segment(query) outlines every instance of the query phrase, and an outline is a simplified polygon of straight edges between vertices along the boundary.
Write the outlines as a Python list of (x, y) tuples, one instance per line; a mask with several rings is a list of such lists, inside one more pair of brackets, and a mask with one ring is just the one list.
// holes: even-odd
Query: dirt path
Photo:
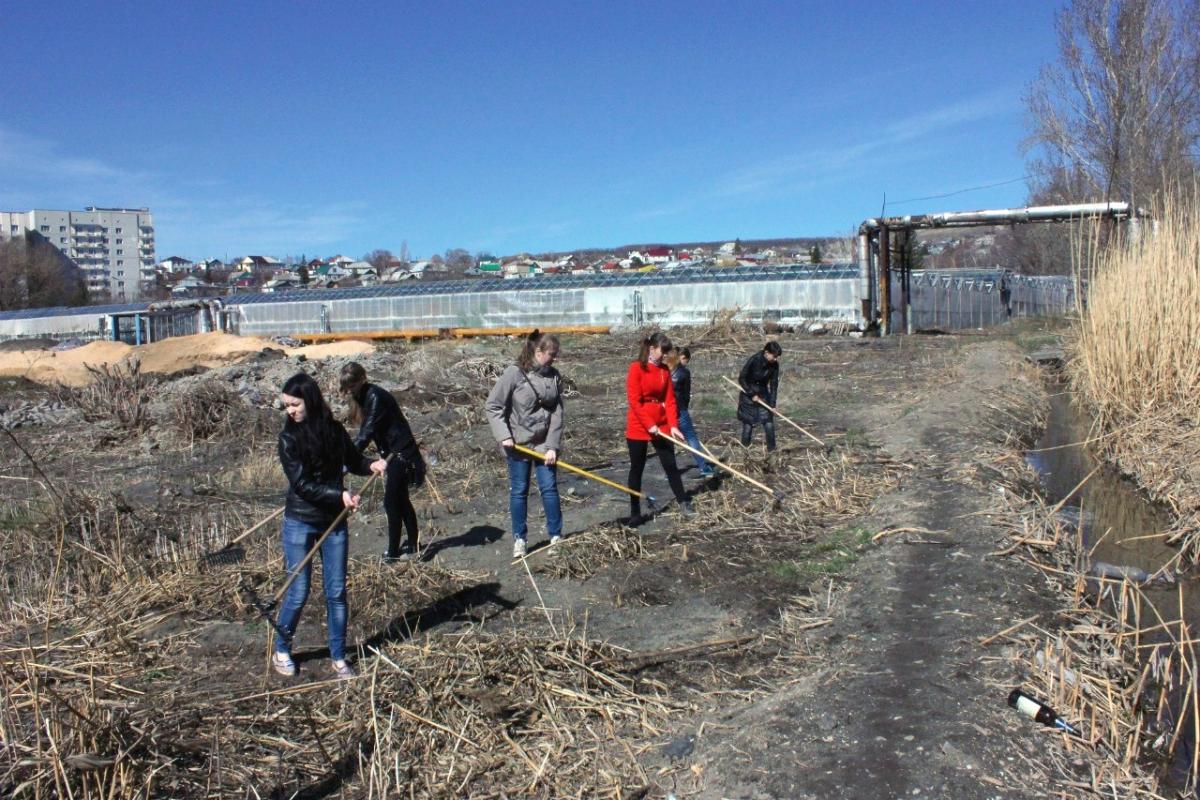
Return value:
[(716, 717), (727, 735), (719, 736), (701, 762), (714, 779), (700, 797), (884, 798), (914, 796), (949, 798), (1043, 797), (1045, 787), (1022, 785), (1018, 751), (1041, 736), (1004, 707), (1007, 684), (996, 685), (997, 672), (977, 640), (1019, 619), (1049, 608), (1044, 597), (1029, 588), (1029, 567), (986, 556), (1000, 543), (978, 513), (988, 508), (987, 491), (947, 476), (985, 435), (995, 413), (982, 406), (1012, 378), (1011, 352), (991, 343), (968, 349), (952, 392), (938, 392), (900, 420), (890, 419), (887, 406), (859, 412), (868, 436), (899, 458), (919, 457), (924, 466), (896, 491), (879, 499), (872, 519), (880, 526), (926, 528), (914, 544), (887, 543), (867, 555), (845, 579), (850, 583), (833, 608), (836, 621), (823, 658), (827, 663), (813, 677), (747, 708), (733, 710)]

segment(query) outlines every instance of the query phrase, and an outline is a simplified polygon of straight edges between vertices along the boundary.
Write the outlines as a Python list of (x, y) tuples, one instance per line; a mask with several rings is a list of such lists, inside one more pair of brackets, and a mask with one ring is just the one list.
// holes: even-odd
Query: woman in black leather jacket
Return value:
[[(344, 488), (344, 469), (362, 475), (384, 472), (388, 464), (382, 458), (372, 463), (363, 457), (343, 427), (333, 417), (314, 379), (300, 372), (284, 383), (281, 398), (287, 419), (278, 439), (279, 458), (288, 483), (282, 532), (282, 541), (287, 575), (292, 572), (345, 508), (356, 508), (360, 498)], [(346, 570), (348, 551), (348, 531), (345, 519), (324, 540), (320, 546), (330, 654), (334, 671), (343, 678), (355, 674), (345, 659), (345, 636), (347, 615)], [(311, 561), (290, 585), (278, 617), (271, 661), (276, 672), (291, 677), (298, 671), (291, 655), (292, 639), (310, 589)]]
[(763, 425), (768, 452), (776, 448), (774, 416), (771, 410), (760, 405), (759, 400), (772, 408), (776, 407), (779, 377), (779, 360), (782, 354), (782, 349), (778, 342), (770, 341), (763, 348), (748, 359), (740, 372), (738, 382), (742, 390), (739, 396), (737, 417), (742, 423), (741, 443), (748, 446), (751, 442), (754, 425)]
[[(388, 522), (388, 547), (383, 555), (384, 561), (395, 561), (413, 557), (418, 551), (419, 541), (418, 520), (408, 490), (419, 488), (424, 482), (426, 467), (407, 421), (391, 393), (376, 385), (368, 383), (365, 369), (358, 362), (350, 362), (343, 367), (340, 377), (341, 392), (348, 396), (353, 408), (352, 416), (360, 422), (360, 429), (354, 440), (355, 445), (361, 452), (373, 441), (382, 457), (395, 454), (387, 471), (384, 504)], [(405, 545), (401, 546), (401, 529), (407, 533)]]

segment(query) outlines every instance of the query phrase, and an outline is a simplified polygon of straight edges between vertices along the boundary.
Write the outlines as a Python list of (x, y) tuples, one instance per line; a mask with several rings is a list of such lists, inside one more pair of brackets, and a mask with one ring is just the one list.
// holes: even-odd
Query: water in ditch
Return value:
[[(1155, 575), (1177, 552), (1163, 540), (1172, 519), (1167, 511), (1151, 503), (1133, 484), (1108, 465), (1101, 466), (1087, 445), (1079, 445), (1094, 435), (1089, 417), (1076, 406), (1064, 386), (1057, 386), (1052, 397), (1045, 431), (1025, 458), (1038, 473), (1048, 501), (1057, 503), (1099, 466), (1101, 467), (1063, 507), (1063, 514), (1081, 525), (1084, 544), (1091, 554), (1089, 568), (1102, 563), (1128, 569), (1127, 575)], [(1155, 581), (1142, 585), (1143, 593), (1167, 622), (1177, 622), (1180, 614), (1180, 590), (1174, 583)], [(1191, 765), (1194, 738), (1190, 733), (1191, 719), (1185, 718), (1187, 723), (1170, 770), (1169, 783), (1181, 788)], [(1183, 613), (1191, 632), (1200, 631), (1200, 594), (1195, 576), (1183, 575), (1178, 577), (1183, 593)]]

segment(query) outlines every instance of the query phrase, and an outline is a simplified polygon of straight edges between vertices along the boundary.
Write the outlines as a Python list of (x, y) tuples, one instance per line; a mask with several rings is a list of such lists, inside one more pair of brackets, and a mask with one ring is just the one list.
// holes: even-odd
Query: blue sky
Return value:
[[(250, 253), (358, 256), (376, 247), (426, 256), (454, 247), (501, 254), (633, 243), (845, 234), (889, 199), (889, 214), (1023, 203), (1025, 174), (1023, 93), (1041, 65), (1054, 59), (1053, 2), (1010, 2), (670, 3), (478, 2), (305, 3), (141, 2), (10, 3), (0, 15), (0, 210), (148, 205), (156, 215), (159, 256), (220, 257)], [(1006, 182), (938, 200), (898, 202)]]

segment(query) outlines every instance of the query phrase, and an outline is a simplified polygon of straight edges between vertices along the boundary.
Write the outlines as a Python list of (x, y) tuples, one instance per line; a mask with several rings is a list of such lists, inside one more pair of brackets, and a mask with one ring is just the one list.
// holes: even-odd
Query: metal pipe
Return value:
[(864, 329), (870, 322), (871, 274), (869, 235), (864, 232), (858, 234), (856, 238), (856, 257), (859, 273), (859, 289)]
[(1010, 223), (1067, 221), (1087, 217), (1103, 216), (1118, 219), (1130, 219), (1151, 216), (1145, 209), (1135, 207), (1126, 202), (1070, 204), (938, 213), (884, 218), (869, 218), (861, 222), (859, 232), (863, 233), (888, 227), (897, 228), (932, 228)]
[(891, 285), (890, 252), (889, 231), (887, 227), (883, 227), (878, 230), (879, 253), (878, 257), (879, 299), (879, 308), (881, 324), (881, 334), (885, 336), (891, 334)]

